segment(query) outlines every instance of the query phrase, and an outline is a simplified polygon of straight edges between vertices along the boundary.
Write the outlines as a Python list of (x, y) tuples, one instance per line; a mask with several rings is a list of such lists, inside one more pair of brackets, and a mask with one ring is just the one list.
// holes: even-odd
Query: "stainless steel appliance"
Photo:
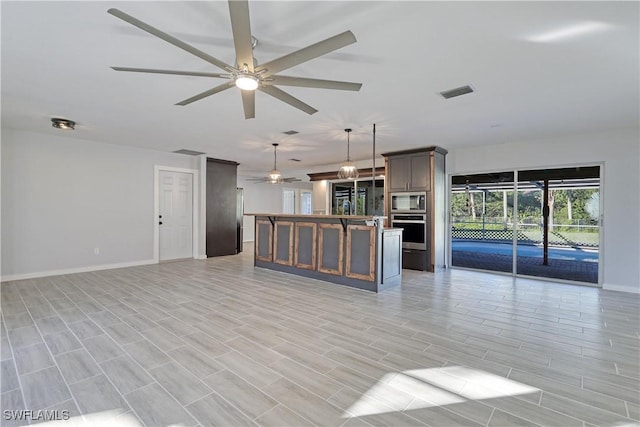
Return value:
[(237, 188), (236, 205), (236, 249), (237, 253), (242, 252), (243, 248), (243, 227), (244, 211), (243, 188)]
[(391, 217), (391, 226), (394, 228), (403, 228), (403, 241), (402, 245), (404, 249), (427, 250), (427, 240), (426, 214), (393, 214)]
[(391, 203), (391, 213), (400, 212), (426, 212), (426, 192), (405, 192), (401, 193), (390, 193)]

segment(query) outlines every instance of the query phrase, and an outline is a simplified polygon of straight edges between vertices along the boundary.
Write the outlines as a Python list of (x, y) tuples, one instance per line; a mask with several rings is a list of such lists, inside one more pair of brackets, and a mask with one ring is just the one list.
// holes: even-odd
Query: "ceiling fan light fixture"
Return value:
[(337, 174), (339, 179), (346, 179), (353, 180), (359, 178), (359, 172), (357, 168), (350, 158), (350, 140), (349, 136), (352, 129), (349, 128), (344, 130), (347, 134), (347, 157), (346, 161), (340, 168)]
[(52, 126), (53, 127), (58, 129), (69, 130), (74, 130), (75, 128), (76, 123), (74, 121), (66, 119), (58, 118), (51, 118)]
[(236, 78), (235, 83), (237, 87), (243, 90), (250, 90), (252, 91), (257, 89), (259, 83), (258, 79), (254, 76), (246, 73), (241, 73)]

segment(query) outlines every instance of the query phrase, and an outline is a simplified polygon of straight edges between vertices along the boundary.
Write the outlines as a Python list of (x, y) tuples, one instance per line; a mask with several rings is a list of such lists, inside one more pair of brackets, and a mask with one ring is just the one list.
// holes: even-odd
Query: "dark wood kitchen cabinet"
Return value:
[(207, 158), (206, 179), (206, 257), (232, 255), (237, 254), (237, 162), (217, 159)]
[(408, 214), (404, 212), (395, 212), (391, 210), (391, 195), (395, 193), (417, 192), (424, 193), (426, 202), (424, 213), (414, 212), (425, 216), (425, 249), (416, 249), (409, 246), (409, 235), (404, 243), (403, 254), (403, 268), (407, 268), (430, 271), (432, 272), (446, 267), (446, 218), (447, 206), (445, 206), (446, 192), (445, 157), (448, 150), (436, 146), (385, 153), (381, 154), (385, 157), (386, 186), (385, 195), (386, 211), (392, 227), (395, 217)]
[(424, 152), (393, 156), (388, 158), (389, 172), (389, 176), (388, 187), (391, 192), (414, 191), (429, 190), (431, 184), (429, 162), (429, 154)]

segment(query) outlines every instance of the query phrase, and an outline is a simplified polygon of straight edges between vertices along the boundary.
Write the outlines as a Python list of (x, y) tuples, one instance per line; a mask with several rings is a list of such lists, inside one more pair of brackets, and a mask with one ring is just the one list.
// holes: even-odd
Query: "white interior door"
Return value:
[(193, 175), (189, 173), (160, 170), (159, 175), (159, 257), (161, 261), (185, 258), (191, 258), (193, 254)]
[(295, 199), (296, 189), (288, 189), (284, 188), (283, 191), (283, 213), (288, 214), (296, 214), (295, 204), (296, 200)]

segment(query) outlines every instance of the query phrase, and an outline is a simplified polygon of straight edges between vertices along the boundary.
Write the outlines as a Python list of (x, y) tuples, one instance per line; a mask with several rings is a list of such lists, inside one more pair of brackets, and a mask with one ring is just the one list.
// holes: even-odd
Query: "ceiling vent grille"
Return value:
[(467, 86), (464, 86), (449, 90), (441, 92), (440, 93), (440, 94), (443, 98), (448, 99), (460, 96), (466, 94), (474, 92), (474, 91), (469, 85), (465, 85)]
[(206, 153), (192, 150), (185, 149), (181, 149), (179, 150), (173, 151), (173, 153), (189, 155), (194, 156), (205, 154)]
[(283, 132), (283, 134), (290, 135), (298, 134), (299, 132), (294, 130), (291, 130)]

